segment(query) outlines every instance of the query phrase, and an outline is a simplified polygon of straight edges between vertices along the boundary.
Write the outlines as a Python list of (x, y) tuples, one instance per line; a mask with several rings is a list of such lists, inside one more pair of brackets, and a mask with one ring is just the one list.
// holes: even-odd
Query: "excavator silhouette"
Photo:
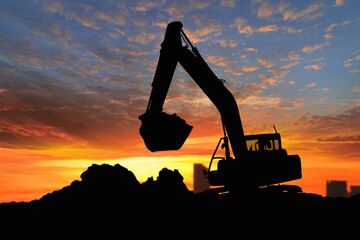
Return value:
[[(189, 125), (182, 119), (175, 114), (170, 115), (164, 112), (162, 108), (178, 61), (216, 107), (220, 113), (223, 126), (224, 137), (220, 138), (210, 161), (208, 172), (204, 172), (211, 186), (222, 186), (230, 190), (249, 189), (256, 189), (262, 187), (302, 178), (301, 161), (299, 155), (288, 155), (286, 150), (282, 148), (280, 135), (275, 128), (275, 133), (269, 134), (249, 135), (245, 136), (242, 125), (237, 103), (230, 91), (224, 85), (225, 81), (218, 78), (211, 70), (198, 51), (191, 43), (183, 31), (181, 22), (171, 22), (167, 27), (164, 40), (161, 45), (160, 56), (152, 85), (152, 89), (146, 112), (138, 118), (143, 122), (140, 128), (140, 134), (143, 138), (146, 146), (151, 152), (180, 149), (190, 133), (193, 127)], [(215, 156), (220, 145), (225, 151), (225, 156), (221, 157)], [(217, 170), (211, 170), (213, 160), (218, 161)], [(230, 155), (230, 145), (234, 156)]]

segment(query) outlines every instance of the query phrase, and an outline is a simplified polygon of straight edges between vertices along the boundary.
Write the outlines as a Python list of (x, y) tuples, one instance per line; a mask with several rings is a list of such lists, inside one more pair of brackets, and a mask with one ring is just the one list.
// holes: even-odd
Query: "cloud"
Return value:
[[(55, 1), (57, 2), (45, 2), (43, 8), (44, 10), (52, 13), (56, 12), (66, 16), (66, 18), (70, 18), (75, 20), (81, 24), (86, 27), (95, 29), (100, 30), (103, 26), (105, 22), (116, 25), (120, 26), (124, 26), (126, 23), (126, 19), (123, 15), (124, 11), (121, 11), (117, 6), (113, 6), (111, 10), (103, 5), (94, 2), (80, 3), (75, 7), (66, 3), (60, 4), (62, 3)], [(81, 8), (80, 12), (76, 7)], [(64, 8), (68, 8), (65, 12)], [(112, 9), (117, 9), (113, 12)]]
[(254, 48), (244, 48), (245, 51), (250, 52), (258, 52), (258, 49)]
[[(66, 146), (71, 147), (75, 146), (80, 147), (93, 146), (104, 148), (118, 147), (122, 144), (118, 137), (122, 135), (121, 130), (138, 132), (137, 116), (140, 115), (146, 105), (148, 92), (148, 86), (139, 87), (143, 82), (134, 76), (140, 74), (129, 68), (136, 65), (139, 56), (145, 56), (149, 53), (128, 45), (114, 49), (97, 44), (77, 44), (77, 48), (72, 50), (64, 49), (62, 44), (38, 34), (31, 35), (27, 38), (22, 38), (7, 34), (2, 36), (2, 54), (3, 58), (0, 64), (1, 79), (0, 104), (0, 146), (11, 148), (45, 149)], [(64, 34), (60, 23), (51, 22), (50, 26), (53, 36)], [(41, 38), (41, 43), (48, 40), (47, 44), (43, 44), (40, 49), (37, 43), (37, 37)], [(126, 74), (117, 70), (127, 68)], [(140, 72), (144, 76), (145, 72)]]
[(355, 136), (360, 134), (358, 129), (360, 116), (360, 107), (353, 107), (355, 108), (350, 108), (339, 114), (321, 115), (311, 115), (306, 113), (299, 117), (295, 122), (291, 123), (292, 127), (293, 127), (291, 135), (298, 139), (316, 140), (321, 139), (331, 139), (338, 138), (342, 139), (351, 138), (350, 136)]
[(196, 9), (203, 9), (207, 7), (211, 4), (211, 1), (207, 0), (190, 0), (191, 5)]
[(320, 65), (314, 64), (313, 65), (309, 65), (304, 67), (304, 69), (311, 69), (318, 70), (322, 68)]
[(234, 71), (231, 67), (228, 67), (228, 68), (224, 70), (224, 72), (229, 73), (230, 73), (236, 76), (240, 76), (244, 74), (242, 72), (238, 72)]
[(348, 25), (349, 24), (353, 22), (354, 21), (349, 20), (347, 21), (345, 21), (340, 24), (343, 26)]
[(331, 44), (328, 41), (327, 42), (319, 44), (316, 44), (312, 46), (305, 46), (302, 50), (303, 52), (308, 53), (308, 54), (313, 52), (317, 50), (319, 50), (326, 46), (328, 46)]
[(229, 43), (229, 47), (237, 47), (238, 46), (238, 42), (233, 40), (230, 40)]
[(283, 26), (282, 25), (281, 30), (287, 33), (298, 34), (302, 32), (308, 28), (297, 29), (296, 31), (293, 27), (289, 27)]
[(106, 11), (102, 9), (95, 9), (94, 11), (94, 15), (97, 19), (106, 21), (109, 23), (121, 26), (123, 26), (126, 24), (126, 20), (124, 16), (122, 16), (119, 12), (115, 12), (107, 10)]
[(326, 40), (328, 40), (334, 37), (333, 36), (331, 33), (328, 33), (323, 36)]
[(311, 84), (307, 84), (306, 87), (315, 87), (316, 85), (316, 83), (309, 83)]
[(345, 5), (344, 4), (344, 0), (336, 0), (334, 6), (336, 7)]
[(96, 29), (97, 30), (101, 29), (98, 25), (98, 24), (92, 16), (89, 16), (84, 13), (81, 13), (73, 11), (71, 12), (69, 12), (69, 16), (77, 21), (83, 25), (83, 26)]
[(256, 83), (250, 83), (248, 84), (244, 84), (239, 87), (235, 87), (231, 89), (231, 91), (236, 99), (240, 101), (241, 102), (249, 98), (254, 97), (261, 93), (263, 90), (261, 89), (266, 89), (266, 86)]
[(295, 54), (295, 51), (290, 51), (289, 54), (289, 60), (302, 60), (302, 59), (299, 54)]
[(268, 18), (275, 13), (277, 13), (278, 12), (275, 5), (273, 5), (269, 2), (267, 1), (263, 1), (260, 3), (260, 7), (259, 7), (257, 12), (257, 16), (261, 18)]
[(235, 8), (236, 4), (235, 5), (235, 0), (221, 0), (220, 5), (220, 6), (227, 7)]
[(242, 104), (255, 105), (269, 107), (274, 107), (279, 105), (281, 101), (282, 100), (278, 97), (264, 96), (263, 97), (257, 96), (251, 96), (242, 102)]
[[(214, 37), (221, 35), (223, 29), (222, 25), (212, 20), (206, 19), (205, 17), (201, 16), (193, 16), (193, 18), (197, 26), (196, 29), (190, 31), (186, 31), (186, 33), (190, 40), (194, 43), (202, 42), (211, 40)], [(222, 41), (223, 45), (226, 40)]]
[[(135, 123), (138, 116), (146, 105), (146, 99), (141, 97), (148, 95), (143, 90), (133, 87), (120, 88), (115, 85), (111, 88), (99, 87), (89, 87), (87, 91), (92, 94), (86, 94), (76, 93), (71, 89), (67, 89), (56, 86), (57, 81), (52, 79), (52, 85), (33, 94), (27, 89), (16, 89), (10, 85), (8, 87), (9, 91), (2, 93), (0, 102), (3, 107), (0, 111), (0, 146), (12, 148), (44, 149), (55, 148), (62, 146), (92, 147), (103, 148), (118, 148), (122, 145), (121, 136), (130, 130), (136, 131)], [(128, 136), (130, 140), (132, 136)]]
[(334, 23), (330, 25), (326, 30), (327, 32), (332, 31), (332, 29), (337, 26), (339, 25), (336, 23)]
[(352, 90), (354, 92), (360, 92), (360, 88), (358, 87), (353, 87)]
[(284, 81), (285, 80), (279, 80), (281, 79), (285, 77), (285, 76), (289, 71), (280, 70), (274, 69), (270, 70), (267, 71), (273, 74), (273, 76), (272, 77), (268, 76), (261, 75), (261, 73), (258, 77), (263, 81), (263, 84), (267, 84), (268, 82), (271, 86), (275, 86)]
[(2, 48), (2, 52), (9, 59), (15, 62), (20, 65), (30, 68), (34, 68), (41, 69), (45, 66), (54, 66), (60, 64), (66, 64), (69, 60), (69, 56), (66, 51), (64, 51), (61, 49), (44, 46), (39, 49), (39, 47), (27, 39), (23, 38), (16, 38), (11, 35), (3, 35), (3, 41), (0, 42), (0, 47)]
[(136, 6), (132, 8), (136, 11), (147, 11), (154, 8), (163, 6), (165, 3), (165, 1), (163, 0), (162, 1), (158, 0), (142, 0), (140, 1), (136, 1)]
[(278, 27), (274, 24), (270, 25), (269, 25), (261, 27), (255, 31), (263, 33), (272, 32), (277, 32), (279, 28), (280, 27)]
[(57, 12), (62, 14), (63, 12), (63, 6), (60, 1), (47, 1), (45, 2), (44, 3), (43, 8), (44, 10), (52, 13), (56, 13)]
[(222, 55), (218, 55), (214, 56), (208, 56), (207, 59), (208, 61), (217, 66), (225, 67), (229, 65), (227, 61), (226, 62), (227, 58), (228, 57), (220, 56)]
[(137, 36), (127, 37), (128, 41), (139, 43), (145, 45), (146, 45), (150, 42), (156, 39), (157, 35), (152, 33), (142, 32), (141, 32), (136, 35)]
[(149, 55), (149, 52), (140, 50), (129, 46), (122, 46), (120, 47), (114, 51), (119, 52), (120, 52), (124, 54), (134, 56), (134, 57), (145, 56)]
[(169, 14), (171, 16), (174, 18), (179, 19), (183, 18), (185, 14), (189, 9), (189, 4), (184, 0), (174, 0), (166, 10)]
[(297, 65), (299, 62), (295, 61), (295, 62), (290, 63), (286, 65), (281, 66), (281, 67), (278, 68), (282, 69), (288, 69), (292, 67)]
[(221, 39), (213, 41), (215, 43), (219, 43), (220, 45), (221, 46), (225, 48), (226, 47), (234, 47), (238, 46), (238, 42), (233, 40), (227, 41), (229, 40), (224, 39)]
[(285, 71), (287, 70), (280, 70), (275, 69), (271, 70), (268, 70), (268, 72), (271, 72), (274, 76), (276, 79), (281, 79), (285, 77), (285, 76), (289, 71), (290, 70)]
[(243, 66), (241, 67), (243, 71), (248, 72), (252, 72), (257, 70), (260, 68), (257, 66)]
[(316, 3), (300, 11), (298, 11), (295, 9), (291, 9), (287, 6), (285, 5), (282, 12), (284, 21), (285, 20), (290, 20), (290, 21), (299, 19), (304, 20), (311, 20), (315, 19), (324, 15), (324, 11), (317, 11), (320, 9), (324, 6), (322, 3)]
[(204, 23), (202, 27), (194, 31), (193, 34), (197, 35), (201, 37), (202, 37), (206, 36), (210, 34), (214, 34), (219, 35), (221, 33), (222, 29), (221, 25), (211, 22), (209, 22), (205, 24)]
[(297, 8), (291, 8), (289, 2), (282, 1), (278, 4), (274, 3), (270, 1), (256, 1), (258, 7), (257, 12), (257, 16), (260, 18), (265, 18), (269, 19), (270, 18), (277, 14), (281, 14), (283, 16), (283, 20), (287, 21), (300, 20), (306, 21), (313, 20), (324, 15), (325, 11), (320, 9), (325, 5), (321, 3), (315, 3), (302, 10), (298, 10)]
[(117, 52), (111, 49), (106, 48), (101, 46), (90, 46), (88, 50), (90, 54), (94, 56), (105, 63), (111, 66), (111, 67), (120, 68), (127, 68), (134, 65), (134, 64), (137, 60), (135, 57), (126, 55), (121, 55)]
[(360, 142), (360, 135), (352, 135), (350, 136), (336, 136), (328, 138), (323, 139), (321, 138), (318, 139), (319, 142)]
[(237, 29), (239, 33), (244, 34), (248, 37), (251, 35), (252, 35), (253, 31), (252, 27), (250, 26), (244, 18), (238, 17), (234, 20), (234, 25), (236, 29)]
[(344, 60), (344, 65), (345, 67), (349, 67), (352, 66), (352, 62), (355, 61), (359, 61), (360, 59), (360, 55), (355, 56), (354, 58), (350, 58), (346, 60)]
[(270, 68), (270, 67), (274, 66), (274, 63), (271, 61), (267, 59), (256, 58), (258, 59), (256, 60), (266, 68)]
[(276, 86), (278, 83), (278, 81), (273, 77), (266, 76), (262, 75), (257, 76), (263, 81), (263, 84), (267, 84), (268, 83), (272, 86)]

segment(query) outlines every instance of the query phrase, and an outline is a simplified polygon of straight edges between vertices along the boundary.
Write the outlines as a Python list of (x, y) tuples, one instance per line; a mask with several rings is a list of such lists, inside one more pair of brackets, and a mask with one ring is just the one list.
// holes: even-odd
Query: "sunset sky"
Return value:
[(0, 201), (27, 201), (39, 198), (45, 194), (68, 185), (93, 163), (121, 164), (134, 172), (140, 182), (151, 176), (156, 177), (161, 167), (180, 170), (188, 187), (192, 188), (193, 163), (202, 163), (207, 166), (218, 140), (222, 135), (220, 116), (216, 109), (182, 68), (178, 65), (164, 108), (167, 113), (176, 113), (195, 127), (180, 151), (173, 151), (152, 153), (147, 150), (138, 131), (141, 123), (137, 117), (145, 111), (164, 33), (168, 23), (176, 20), (183, 21), (183, 29), (218, 77), (226, 80), (225, 86), (234, 94), (239, 106), (245, 134), (272, 133), (274, 124), (282, 137), (283, 147), (291, 154), (298, 154), (302, 159), (303, 179), (288, 183), (300, 185), (304, 191), (325, 195), (325, 180), (348, 180), (348, 185), (360, 185), (360, 1), (354, 0), (278, 1), (246, 0), (148, 0), (140, 1), (110, 0), (74, 1), (30, 0), (26, 1), (0, 0)]

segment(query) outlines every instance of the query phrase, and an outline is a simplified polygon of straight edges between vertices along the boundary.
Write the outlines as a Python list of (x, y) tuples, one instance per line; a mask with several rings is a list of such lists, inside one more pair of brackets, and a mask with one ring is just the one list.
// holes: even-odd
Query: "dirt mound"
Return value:
[(133, 173), (126, 168), (118, 164), (114, 165), (103, 164), (101, 165), (94, 164), (81, 174), (81, 181), (77, 180), (72, 182), (70, 186), (67, 186), (61, 189), (45, 195), (41, 199), (30, 202), (29, 205), (51, 208), (80, 208), (95, 207), (118, 208), (131, 205), (145, 205), (150, 202), (150, 203), (166, 201), (170, 199), (178, 201), (182, 199), (190, 197), (193, 193), (189, 191), (183, 182), (183, 178), (177, 170), (170, 170), (165, 168), (160, 171), (155, 182), (151, 176), (145, 183), (140, 184)]

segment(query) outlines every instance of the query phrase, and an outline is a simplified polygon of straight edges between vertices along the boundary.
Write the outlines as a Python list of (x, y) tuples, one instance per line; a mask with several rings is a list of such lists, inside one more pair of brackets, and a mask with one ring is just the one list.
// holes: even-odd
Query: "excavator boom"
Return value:
[[(143, 126), (148, 124), (148, 129), (142, 128), (140, 132), (148, 141), (147, 145), (160, 145), (155, 151), (171, 149), (174, 139), (179, 139), (182, 137), (174, 132), (170, 136), (170, 132), (174, 131), (178, 128), (189, 129), (184, 125), (176, 124), (180, 122), (175, 116), (173, 121), (168, 120), (167, 122), (160, 120), (166, 118), (171, 119), (169, 116), (164, 115), (161, 117), (162, 108), (178, 61), (182, 66), (202, 90), (214, 104), (220, 113), (224, 128), (229, 137), (235, 159), (236, 158), (240, 159), (243, 153), (247, 151), (245, 139), (237, 104), (232, 94), (224, 85), (222, 80), (218, 79), (206, 63), (198, 51), (191, 43), (183, 31), (181, 22), (173, 22), (168, 25), (165, 36), (165, 39), (161, 46), (160, 56), (152, 85), (152, 89), (147, 110), (145, 114), (139, 117), (143, 122)], [(160, 121), (164, 122), (154, 133), (150, 133), (150, 127), (154, 132), (154, 127)], [(182, 46), (181, 37), (192, 47), (190, 51), (187, 46)], [(167, 136), (161, 133), (166, 129)], [(185, 134), (182, 138), (182, 142), (186, 140)], [(151, 138), (145, 135), (152, 135)]]

